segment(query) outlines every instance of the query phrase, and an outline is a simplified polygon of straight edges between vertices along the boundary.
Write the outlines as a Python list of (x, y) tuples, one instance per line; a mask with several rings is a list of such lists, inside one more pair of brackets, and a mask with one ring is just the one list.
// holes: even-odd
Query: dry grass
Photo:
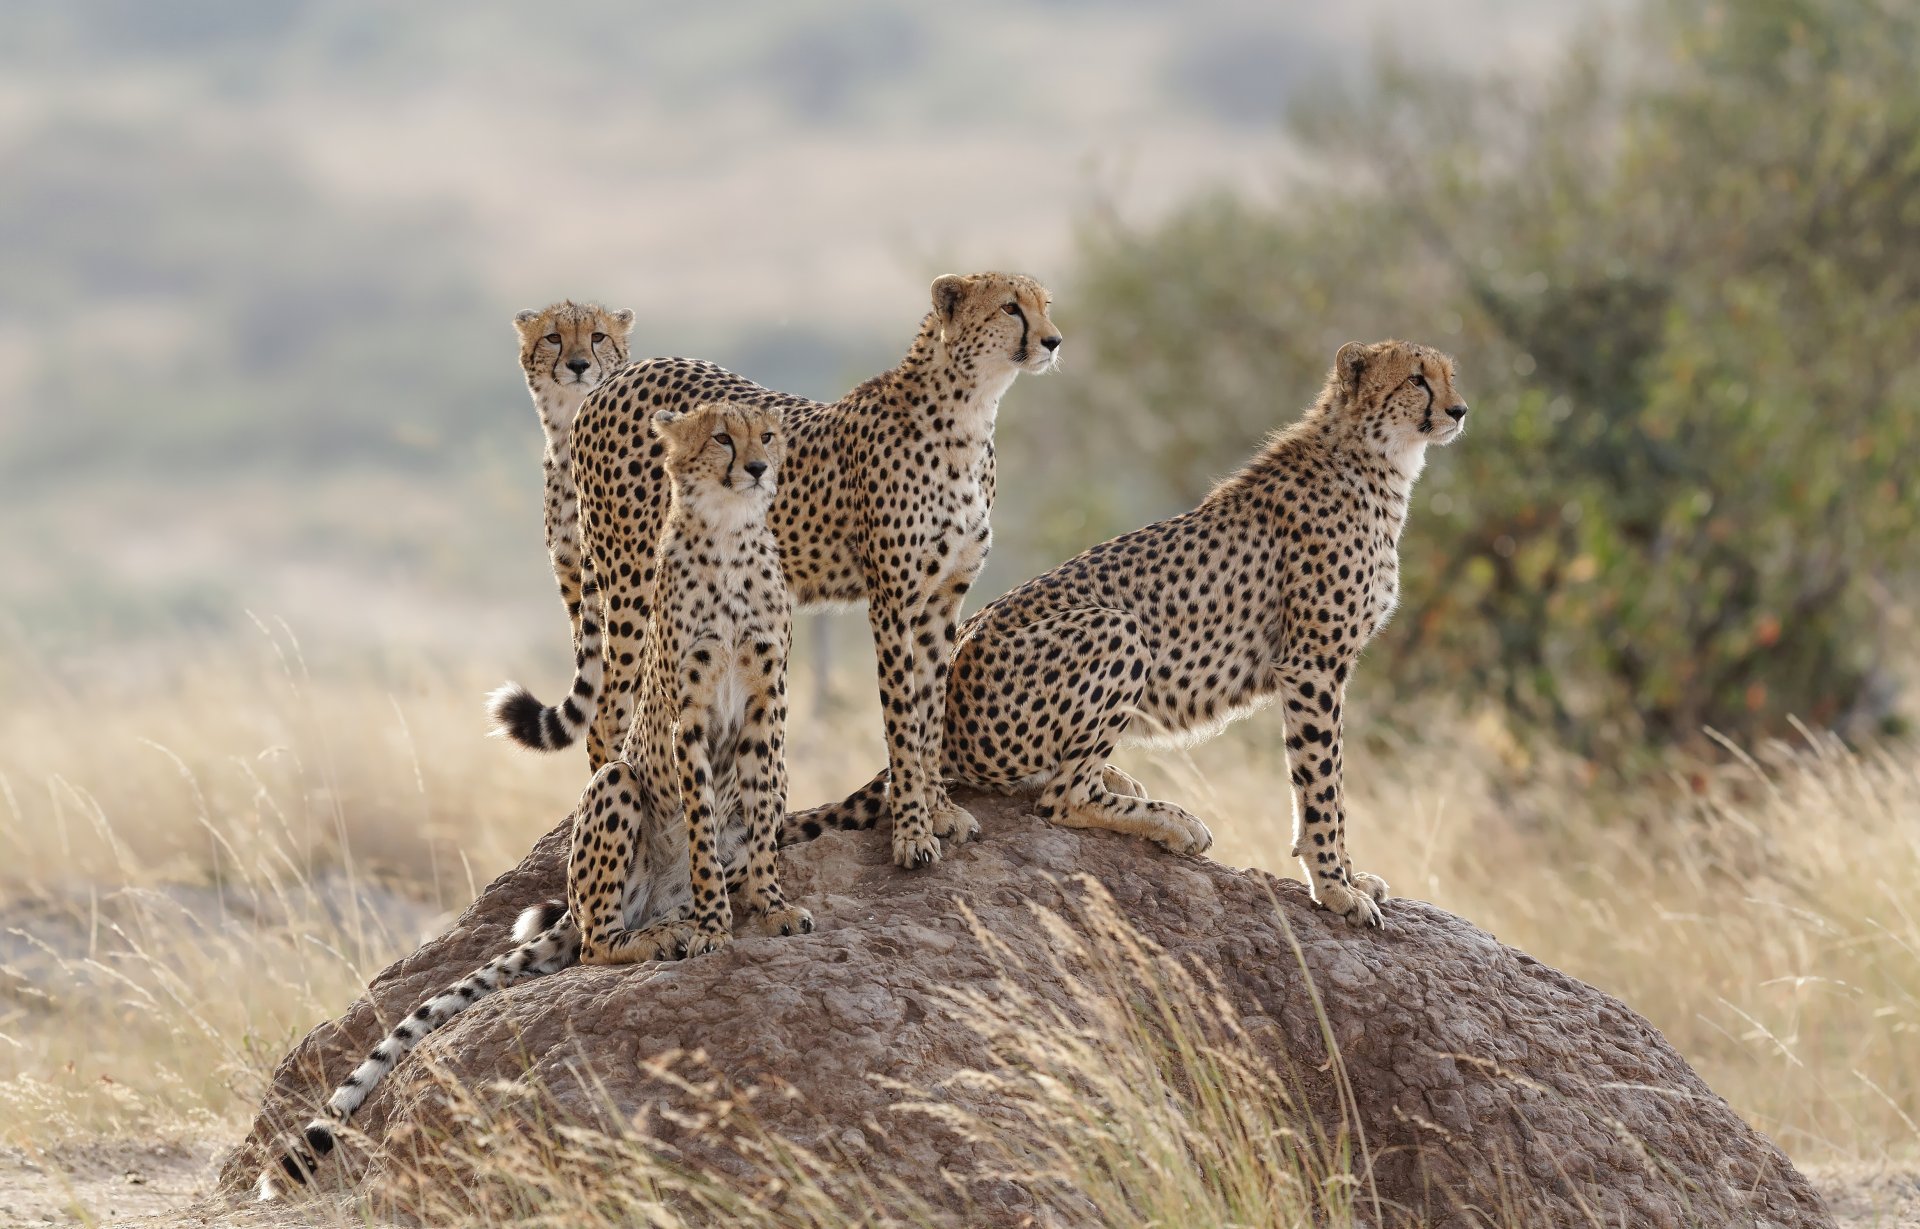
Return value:
[[(0, 664), (0, 953), (0, 1140), (34, 1150), (103, 1136), (193, 1140), (238, 1135), (272, 1065), (305, 1028), (343, 1008), (377, 969), (431, 932), (563, 815), (579, 781), (572, 756), (542, 760), (484, 741), (479, 697), (496, 679), (419, 670), (308, 669), (283, 631), (241, 654), (173, 665), (121, 686), (58, 686)], [(1350, 753), (1358, 860), (1408, 894), (1430, 899), (1619, 996), (1655, 1021), (1719, 1092), (1802, 1162), (1911, 1165), (1920, 1154), (1920, 1070), (1910, 1060), (1920, 1023), (1920, 773), (1907, 753), (1850, 753), (1819, 739), (1619, 795), (1576, 762), (1524, 751), (1493, 720), (1434, 713), (1391, 733), (1362, 711), (1370, 736)], [(1062, 1070), (1110, 1072), (1099, 1131), (1059, 1080), (1008, 1089), (1074, 1145), (1047, 1156), (1038, 1137), (1007, 1140), (1009, 1157), (1077, 1176), (1088, 1196), (1148, 1214), (1169, 1173), (1183, 1174), (1179, 1200), (1209, 1199), (1227, 1224), (1240, 1188), (1294, 1191), (1298, 1208), (1336, 1214), (1347, 1143), (1313, 1139), (1258, 1170), (1230, 1147), (1189, 1175), (1170, 1160), (1196, 1141), (1261, 1130), (1226, 1094), (1172, 1110), (1165, 1095), (1142, 1095), (1135, 1112), (1110, 1109), (1125, 1089), (1153, 1089), (1154, 1051), (1078, 1051), (1095, 1032), (1040, 1030)], [(1269, 716), (1191, 753), (1127, 753), (1122, 763), (1214, 823), (1220, 860), (1292, 871), (1279, 737)], [(813, 802), (856, 784), (880, 761), (864, 678), (838, 688), (864, 704), (795, 722), (795, 802)], [(1227, 1046), (1174, 1058), (1212, 1063), (1191, 1086), (1231, 1091), (1248, 1078)], [(630, 1143), (567, 1137), (547, 1159), (584, 1173)], [(572, 1197), (525, 1188), (540, 1158), (516, 1154), (522, 1185), (508, 1202), (567, 1220)], [(1047, 1070), (1037, 1052), (987, 1080)], [(1018, 1004), (967, 1004), (985, 1029), (1003, 1012)], [(1160, 969), (1164, 1005), (1186, 993)], [(1111, 1021), (1100, 1038), (1145, 1036)]]

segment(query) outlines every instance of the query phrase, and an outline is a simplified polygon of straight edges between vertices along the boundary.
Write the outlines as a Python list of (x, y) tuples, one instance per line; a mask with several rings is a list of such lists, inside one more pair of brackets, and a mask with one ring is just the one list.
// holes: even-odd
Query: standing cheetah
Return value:
[(995, 480), (992, 432), (1000, 399), (1020, 371), (1044, 372), (1055, 366), (1062, 338), (1049, 319), (1050, 295), (1025, 275), (984, 273), (937, 278), (931, 287), (932, 307), (903, 362), (828, 405), (768, 390), (710, 363), (684, 359), (647, 359), (610, 378), (588, 398), (574, 426), (575, 476), (582, 498), (583, 585), (598, 577), (606, 597), (605, 687), (596, 713), (589, 711), (599, 687), (585, 664), (567, 701), (548, 708), (515, 684), (494, 694), (494, 718), (519, 743), (539, 750), (570, 743), (589, 723), (589, 759), (598, 768), (631, 722), (651, 594), (641, 579), (667, 503), (660, 462), (663, 444), (646, 429), (651, 411), (720, 398), (782, 412), (790, 451), (781, 490), (770, 514), (788, 585), (801, 606), (866, 601), (875, 644), (890, 768), (894, 859), (904, 867), (923, 866), (940, 858), (940, 837), (964, 840), (978, 825), (948, 798), (939, 778), (940, 706), (961, 604), (987, 558)]
[(671, 503), (649, 571), (660, 583), (654, 631), (643, 647), (649, 703), (626, 740), (623, 759), (602, 766), (574, 810), (566, 904), (552, 900), (524, 911), (513, 930), (515, 947), (419, 1006), (330, 1094), (323, 1116), (313, 1120), (257, 1185), (262, 1199), (276, 1198), (281, 1174), (302, 1183), (335, 1144), (337, 1132), (376, 1085), (424, 1036), (482, 997), (502, 988), (577, 964), (616, 964), (701, 954), (722, 948), (733, 939), (729, 889), (737, 889), (766, 934), (806, 933), (813, 928), (809, 911), (786, 903), (776, 876), (774, 840), (785, 806), (785, 666), (790, 637), (790, 599), (781, 580), (778, 551), (766, 521), (782, 450), (777, 412), (757, 407), (710, 405), (688, 412), (663, 410), (655, 416)]
[(577, 304), (567, 299), (540, 310), (521, 310), (513, 320), (520, 340), (520, 362), (546, 439), (543, 453), (545, 537), (560, 590), (569, 615), (577, 654), (581, 638), (581, 580), (578, 555), (577, 502), (571, 476), (571, 429), (578, 410), (590, 392), (609, 374), (628, 363), (628, 337), (635, 317), (629, 309), (609, 311), (594, 303)]
[[(1380, 927), (1387, 884), (1352, 868), (1346, 851), (1341, 778), (1341, 733), (1345, 687), (1356, 656), (1390, 616), (1398, 599), (1398, 542), (1428, 444), (1448, 444), (1462, 434), (1467, 407), (1454, 391), (1451, 359), (1421, 345), (1388, 341), (1341, 346), (1323, 391), (1301, 421), (1277, 434), (1244, 469), (1220, 483), (1195, 510), (1115, 538), (1020, 586), (982, 609), (963, 626), (946, 695), (943, 778), (1006, 792), (1036, 792), (1038, 813), (1058, 823), (1144, 835), (1182, 853), (1203, 851), (1212, 837), (1201, 821), (1173, 804), (1148, 799), (1137, 783), (1105, 762), (1121, 738), (1198, 740), (1276, 699), (1285, 701), (1291, 776), (1297, 809), (1294, 854), (1303, 860), (1316, 901), (1354, 922)], [(827, 827), (871, 827), (886, 810), (885, 773), (842, 803), (788, 817), (782, 841), (806, 840)]]

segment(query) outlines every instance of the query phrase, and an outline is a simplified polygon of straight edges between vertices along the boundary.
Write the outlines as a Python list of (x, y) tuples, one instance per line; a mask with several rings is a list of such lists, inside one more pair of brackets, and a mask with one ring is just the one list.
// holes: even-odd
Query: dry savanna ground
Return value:
[[(496, 677), (422, 668), (311, 666), (286, 628), (263, 629), (256, 643), (142, 666), (133, 683), (59, 683), (19, 660), (0, 669), (0, 1121), (0, 1222), (59, 1223), (165, 1210), (203, 1185), (211, 1157), (244, 1128), (271, 1066), (308, 1027), (341, 1011), (374, 972), (433, 932), (564, 813), (580, 782), (574, 756), (539, 759), (484, 739), (480, 698)], [(1620, 996), (1653, 1020), (1740, 1111), (1825, 1182), (1850, 1224), (1896, 1224), (1920, 1156), (1920, 771), (1907, 751), (1846, 751), (1818, 737), (1730, 754), (1724, 762), (1623, 792), (1573, 759), (1527, 750), (1491, 716), (1438, 708), (1413, 713), (1355, 713), (1364, 733), (1351, 751), (1357, 858), (1396, 886), (1467, 916), (1505, 940)], [(1123, 752), (1121, 763), (1213, 822), (1218, 860), (1292, 872), (1278, 719), (1268, 714), (1193, 752)], [(1209, 1139), (1216, 1166), (1233, 1090), (1250, 1077), (1228, 1064), (1200, 1072), (1223, 1097), (1188, 1105), (1143, 1095), (1122, 1048), (1138, 1022), (1110, 1021), (1092, 1036), (1040, 1029), (1032, 1069), (1106, 1070), (1109, 1117), (1075, 1135), (1090, 1138), (1130, 1121), (1183, 1157), (1182, 1138)], [(792, 757), (796, 805), (823, 799), (865, 779), (880, 757), (863, 670), (844, 664), (826, 689), (800, 674)], [(628, 1174), (621, 1190), (534, 1199), (561, 1223), (659, 1223), (657, 1177), (613, 1140), (512, 1163)], [(1235, 1183), (1325, 1189), (1341, 1157), (1295, 1155), (1284, 1163), (1228, 1164), (1177, 1196), (1183, 1224), (1233, 1224)], [(1140, 1158), (1134, 1146), (1049, 1160), (1078, 1173), (1116, 1225), (1167, 1215), (1117, 1173)], [(718, 1187), (701, 1197), (737, 1223), (834, 1224), (827, 1213), (742, 1213)], [(1036, 1122), (1065, 1123), (1077, 1111), (1027, 1087)], [(467, 1209), (480, 1221), (517, 1219), (527, 1207)], [(1338, 1223), (1340, 1208), (1320, 1197), (1317, 1215)]]

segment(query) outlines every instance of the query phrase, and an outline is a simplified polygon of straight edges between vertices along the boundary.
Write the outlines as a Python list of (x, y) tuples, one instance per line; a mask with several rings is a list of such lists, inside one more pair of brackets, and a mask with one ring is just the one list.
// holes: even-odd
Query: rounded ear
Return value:
[(1356, 389), (1360, 375), (1364, 370), (1369, 350), (1367, 346), (1356, 341), (1349, 341), (1341, 346), (1335, 355), (1335, 365), (1341, 385), (1350, 390)]
[(524, 339), (529, 336), (531, 327), (539, 318), (541, 313), (535, 309), (525, 309), (516, 313), (513, 320), (517, 333)]
[(664, 408), (655, 412), (651, 419), (656, 428), (663, 429), (687, 416), (684, 412), (668, 408)]
[(953, 314), (969, 287), (969, 279), (965, 276), (948, 274), (934, 279), (931, 288), (931, 298), (934, 310), (945, 320), (951, 321)]
[(629, 309), (619, 309), (610, 313), (610, 321), (615, 331), (624, 336), (630, 332), (634, 321), (634, 313)]

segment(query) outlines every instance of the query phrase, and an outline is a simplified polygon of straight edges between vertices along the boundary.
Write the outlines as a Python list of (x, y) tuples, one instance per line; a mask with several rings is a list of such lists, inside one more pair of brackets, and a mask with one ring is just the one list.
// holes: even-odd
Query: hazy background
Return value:
[[(707, 355), (769, 384), (827, 399), (894, 360), (912, 335), (935, 274), (987, 267), (1031, 271), (1055, 287), (1068, 340), (1065, 382), (1090, 380), (1100, 359), (1085, 307), (1078, 237), (1088, 226), (1152, 226), (1211, 193), (1280, 204), (1305, 153), (1280, 118), (1300, 94), (1365, 78), (1374, 48), (1399, 45), (1440, 72), (1543, 61), (1587, 6), (1475, 0), (1434, 22), (1415, 4), (1360, 5), (1001, 3), (942, 8), (871, 3), (573, 4), (48, 0), (9, 5), (0, 52), (0, 629), (18, 652), (66, 665), (132, 639), (251, 632), (246, 612), (285, 617), (311, 647), (445, 652), (560, 675), (568, 658), (540, 540), (536, 426), (516, 366), (511, 312), (562, 297), (596, 297), (637, 311), (634, 352)], [(1158, 513), (1128, 500), (1133, 476), (1012, 444), (1006, 485), (1061, 484), (1117, 512)], [(1000, 518), (1002, 586), (1094, 535), (1035, 534), (1014, 515)], [(1314, 391), (1297, 379), (1241, 411), (1262, 425), (1284, 422)], [(1030, 382), (1009, 398), (1006, 420), (1069, 413)], [(1446, 342), (1433, 321), (1413, 317), (1372, 326)], [(1058, 422), (1061, 431), (1110, 431), (1098, 405)], [(1240, 429), (1220, 440), (1223, 457), (1247, 451), (1256, 435)]]

